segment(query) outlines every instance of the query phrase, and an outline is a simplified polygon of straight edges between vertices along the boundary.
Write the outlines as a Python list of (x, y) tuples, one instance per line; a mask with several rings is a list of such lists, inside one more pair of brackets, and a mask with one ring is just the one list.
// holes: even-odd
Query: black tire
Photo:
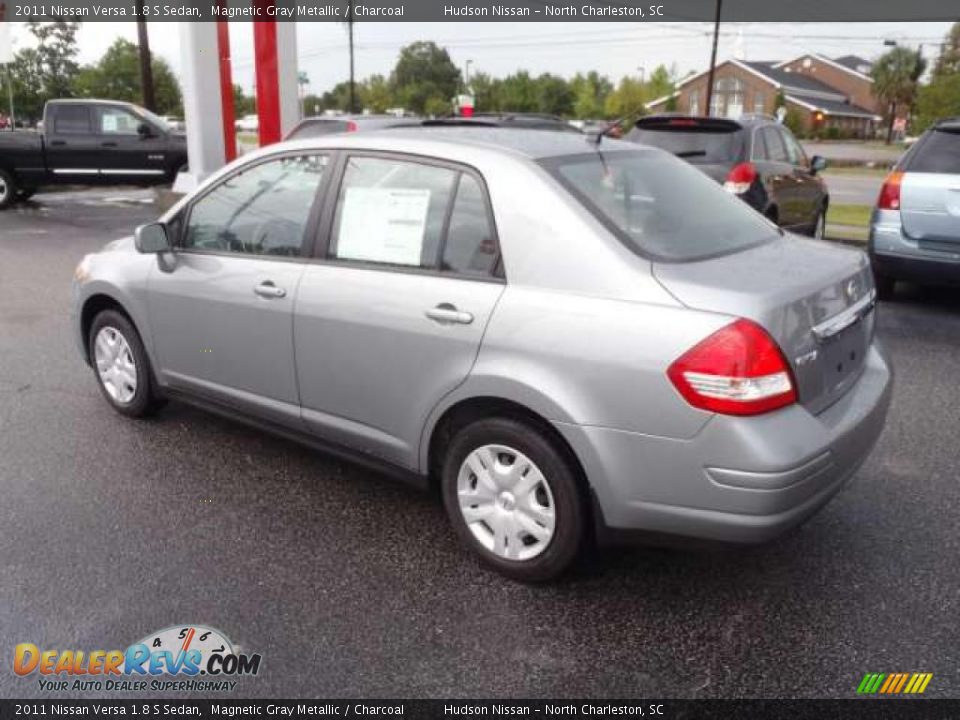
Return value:
[(894, 299), (895, 293), (896, 279), (874, 272), (874, 281), (878, 299), (882, 301), (890, 301)]
[(16, 200), (18, 191), (16, 182), (12, 174), (5, 170), (0, 170), (0, 210), (6, 209)]
[[(118, 413), (135, 418), (150, 416), (165, 403), (156, 391), (152, 369), (141, 339), (132, 322), (123, 314), (115, 310), (104, 310), (97, 315), (92, 322), (88, 338), (88, 350), (94, 374), (101, 391), (108, 402)], [(121, 401), (112, 395), (101, 378), (97, 363), (95, 343), (100, 332), (105, 328), (112, 329), (124, 339), (132, 357), (136, 376), (136, 388), (129, 400)]]
[(17, 190), (17, 199), (24, 201), (28, 200), (34, 196), (37, 191), (37, 188), (28, 188), (24, 189)]
[[(821, 207), (818, 211), (813, 224), (810, 229), (809, 233), (810, 237), (821, 239), (826, 239), (826, 208)], [(821, 232), (822, 228), (822, 234), (818, 236), (818, 232)]]
[[(441, 481), (444, 505), (454, 529), (460, 540), (478, 554), (483, 561), (505, 576), (524, 582), (543, 582), (557, 577), (572, 565), (586, 543), (586, 503), (579, 484), (577, 470), (565, 452), (546, 434), (533, 426), (512, 418), (493, 417), (474, 422), (458, 430), (448, 445), (442, 462)], [(538, 554), (528, 559), (509, 559), (496, 554), (482, 543), (471, 530), (460, 508), (458, 497), (458, 483), (461, 467), (472, 452), (487, 445), (502, 445), (522, 453), (540, 470), (552, 496), (554, 524), (553, 535)], [(516, 547), (524, 548), (525, 544), (515, 535)], [(496, 507), (493, 512), (500, 512), (502, 508)]]

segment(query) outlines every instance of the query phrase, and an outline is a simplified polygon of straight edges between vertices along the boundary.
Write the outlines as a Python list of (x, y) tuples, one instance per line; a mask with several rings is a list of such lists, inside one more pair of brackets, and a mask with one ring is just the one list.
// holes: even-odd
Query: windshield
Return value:
[(688, 261), (726, 254), (760, 244), (777, 236), (780, 231), (738, 198), (733, 197), (700, 171), (669, 155), (657, 151), (605, 152), (601, 150), (592, 153), (550, 158), (541, 162), (577, 199), (626, 244), (643, 255), (667, 261)]
[(724, 163), (736, 161), (743, 153), (742, 131), (716, 130), (679, 131), (674, 129), (659, 129), (635, 128), (624, 138), (630, 141), (648, 145), (666, 150), (693, 163)]

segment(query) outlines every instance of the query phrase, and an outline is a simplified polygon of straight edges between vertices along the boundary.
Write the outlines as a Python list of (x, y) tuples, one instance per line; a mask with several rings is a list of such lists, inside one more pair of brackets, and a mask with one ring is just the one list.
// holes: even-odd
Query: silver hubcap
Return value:
[(96, 366), (100, 380), (107, 392), (114, 401), (123, 404), (129, 403), (134, 397), (137, 387), (137, 372), (131, 349), (123, 335), (113, 327), (104, 327), (97, 334), (94, 345)]
[(8, 191), (8, 186), (6, 182), (3, 178), (0, 178), (0, 201), (2, 201), (6, 198)]
[(459, 472), (457, 486), (459, 507), (468, 528), (480, 544), (498, 557), (513, 560), (528, 560), (540, 555), (548, 546), (555, 532), (555, 504), (549, 484), (537, 466), (528, 458), (517, 450), (501, 445), (486, 445), (471, 452), (464, 461)]

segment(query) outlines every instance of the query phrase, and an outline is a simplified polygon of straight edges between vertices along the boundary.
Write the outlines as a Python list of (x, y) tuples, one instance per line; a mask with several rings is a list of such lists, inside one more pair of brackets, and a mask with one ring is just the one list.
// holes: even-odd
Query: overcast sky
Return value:
[[(616, 80), (625, 75), (639, 76), (641, 66), (648, 75), (657, 64), (676, 65), (680, 73), (704, 70), (709, 61), (711, 24), (697, 23), (359, 23), (355, 25), (357, 78), (376, 73), (389, 74), (401, 47), (416, 40), (433, 40), (446, 47), (461, 70), (470, 59), (472, 72), (483, 71), (499, 77), (523, 68), (534, 74), (549, 72), (567, 77), (594, 69)], [(870, 59), (884, 52), (883, 39), (892, 39), (912, 47), (924, 42), (926, 57), (931, 57), (951, 25), (947, 23), (724, 23), (719, 52), (720, 60), (731, 57), (740, 42), (746, 60), (781, 60), (813, 50), (831, 57), (854, 53)], [(349, 76), (346, 29), (338, 23), (303, 23), (297, 24), (299, 67), (309, 75), (311, 92), (322, 93)], [(84, 23), (79, 36), (82, 63), (94, 62), (118, 36), (136, 42), (136, 27), (134, 22)], [(253, 87), (252, 26), (247, 22), (230, 23), (234, 80), (250, 92)], [(150, 23), (151, 48), (179, 71), (179, 23)], [(14, 23), (13, 31), (15, 48), (28, 42), (25, 28)]]

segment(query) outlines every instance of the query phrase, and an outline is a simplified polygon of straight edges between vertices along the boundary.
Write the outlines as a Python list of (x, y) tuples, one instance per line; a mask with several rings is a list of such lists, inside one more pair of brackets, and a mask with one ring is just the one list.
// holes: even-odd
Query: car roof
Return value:
[(447, 157), (457, 156), (457, 148), (470, 148), (534, 160), (557, 156), (582, 154), (600, 149), (606, 152), (637, 152), (637, 144), (605, 138), (598, 144), (587, 135), (562, 133), (540, 130), (458, 125), (452, 126), (411, 127), (407, 126), (372, 131), (367, 133), (329, 135), (272, 145), (269, 149), (322, 148), (328, 147), (348, 149), (352, 148), (400, 152), (410, 152)]

